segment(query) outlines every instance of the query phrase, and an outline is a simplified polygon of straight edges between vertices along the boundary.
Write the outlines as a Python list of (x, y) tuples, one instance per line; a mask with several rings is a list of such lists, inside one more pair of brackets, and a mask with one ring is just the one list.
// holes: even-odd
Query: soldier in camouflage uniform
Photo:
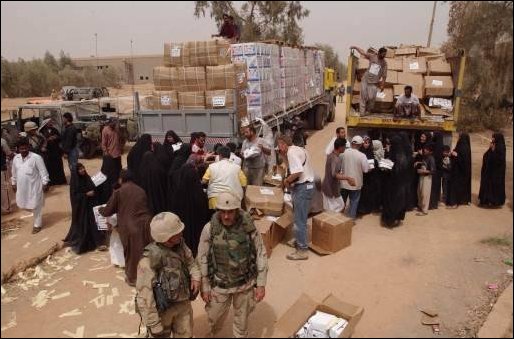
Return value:
[(241, 201), (232, 193), (225, 192), (220, 194), (217, 199), (217, 211), (213, 216), (210, 222), (204, 228), (201, 235), (197, 258), (199, 262), (202, 278), (201, 295), (206, 304), (205, 308), (208, 316), (210, 328), (210, 335), (214, 336), (222, 326), (231, 304), (234, 308), (234, 314), (233, 333), (234, 337), (248, 337), (248, 317), (255, 307), (255, 303), (261, 301), (265, 295), (265, 287), (268, 269), (266, 251), (260, 233), (256, 230), (251, 216), (240, 208)]
[(184, 225), (175, 214), (168, 212), (163, 212), (156, 215), (152, 220), (150, 225), (152, 237), (155, 241), (146, 246), (138, 266), (136, 286), (137, 293), (136, 300), (136, 307), (147, 330), (148, 337), (170, 337), (172, 332), (174, 337), (192, 337), (193, 319), (191, 300), (195, 299), (199, 291), (201, 274), (198, 265), (194, 259), (191, 251), (184, 242), (182, 235)]

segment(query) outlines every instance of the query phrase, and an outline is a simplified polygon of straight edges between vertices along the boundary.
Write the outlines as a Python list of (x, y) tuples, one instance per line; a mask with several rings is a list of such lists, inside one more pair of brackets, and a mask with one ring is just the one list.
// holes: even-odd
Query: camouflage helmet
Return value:
[(166, 242), (172, 237), (178, 234), (184, 230), (184, 225), (180, 219), (177, 215), (170, 212), (161, 212), (153, 217), (150, 224), (150, 230), (152, 238), (157, 242), (162, 243)]
[(217, 196), (216, 204), (216, 208), (220, 210), (230, 210), (239, 209), (241, 206), (241, 200), (232, 193), (230, 192), (223, 192)]
[(31, 121), (26, 121), (24, 125), (24, 131), (27, 132), (29, 131), (38, 129), (37, 124), (35, 122)]

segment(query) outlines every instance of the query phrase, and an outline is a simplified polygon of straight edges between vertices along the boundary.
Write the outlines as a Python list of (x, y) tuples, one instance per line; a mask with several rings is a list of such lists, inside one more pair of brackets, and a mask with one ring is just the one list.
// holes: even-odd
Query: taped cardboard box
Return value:
[(398, 73), (397, 71), (389, 70), (388, 68), (386, 78), (386, 83), (389, 84), (396, 84), (398, 81)]
[(272, 216), (280, 216), (283, 214), (284, 196), (283, 192), (281, 188), (273, 187), (265, 187), (249, 185), (246, 190), (245, 198), (245, 202), (247, 210), (249, 210), (252, 208), (256, 208), (264, 212), (264, 214)]
[(420, 57), (416, 58), (404, 58), (403, 61), (403, 72), (406, 73), (414, 73), (425, 74), (427, 71), (427, 62), (425, 57)]
[(451, 76), (425, 76), (425, 96), (439, 96), (446, 97), (453, 96), (453, 92), (454, 88), (453, 80)]
[(237, 63), (233, 64), (217, 66), (206, 66), (206, 87), (208, 91), (217, 90), (232, 89), (245, 88), (247, 84), (246, 65), (243, 63)]
[(387, 87), (381, 92), (380, 90), (377, 90), (376, 100), (374, 101), (379, 102), (392, 103), (394, 100), (393, 92), (393, 88)]
[(396, 49), (395, 54), (395, 56), (416, 56), (417, 52), (417, 47), (413, 46), (401, 46), (401, 47)]
[(148, 108), (156, 110), (178, 110), (178, 91), (153, 91), (151, 96), (147, 96), (147, 104)]
[(233, 89), (229, 89), (225, 90), (205, 91), (205, 97), (206, 103), (205, 105), (207, 109), (229, 109), (234, 108), (235, 92)]
[(312, 234), (312, 244), (311, 248), (315, 251), (321, 254), (329, 254), (334, 253), (351, 245), (352, 228), (355, 223), (349, 218), (340, 213), (328, 212), (324, 212), (313, 217)]
[(231, 60), (230, 51), (230, 42), (224, 39), (212, 39), (214, 40), (202, 41), (192, 41), (181, 43), (164, 43), (164, 57), (163, 61), (165, 66), (182, 66), (186, 67), (199, 66), (212, 66), (230, 64)]
[(164, 66), (170, 67), (175, 66), (184, 66), (184, 64), (189, 64), (183, 60), (188, 58), (184, 52), (184, 43), (176, 43), (172, 42), (164, 44), (164, 53), (163, 62)]
[(419, 47), (418, 50), (417, 56), (421, 56), (419, 57), (426, 56), (435, 55), (439, 55), (441, 54), (441, 50), (439, 48), (431, 47)]
[(389, 70), (396, 71), (403, 71), (403, 58), (399, 57), (401, 58), (386, 58), (388, 72)]
[(155, 89), (159, 91), (166, 91), (177, 90), (179, 87), (179, 75), (177, 67), (167, 67), (159, 66), (153, 68), (153, 76)]
[(155, 67), (153, 71), (154, 79), (154, 85), (156, 90), (167, 91), (175, 90), (181, 92), (205, 91), (206, 87), (206, 80), (205, 67)]
[(326, 297), (320, 302), (313, 299), (306, 294), (302, 294), (290, 308), (280, 317), (275, 326), (275, 331), (273, 336), (278, 337), (294, 337), (295, 335), (310, 317), (319, 311), (335, 315), (348, 321), (348, 324), (339, 337), (342, 338), (347, 338), (351, 337), (363, 314), (364, 310), (361, 306), (357, 306), (343, 301), (331, 294)]
[(205, 109), (205, 92), (202, 91), (198, 92), (178, 92), (179, 106), (179, 110), (186, 109), (191, 109), (200, 110)]
[(450, 75), (452, 74), (451, 67), (450, 63), (441, 58), (440, 58), (428, 61), (428, 74), (432, 76), (433, 75)]
[[(424, 96), (424, 80), (422, 75), (420, 74), (405, 72), (398, 72), (398, 84), (404, 85), (403, 88), (406, 85), (409, 85), (413, 87), (413, 93), (419, 98), (423, 98)], [(403, 89), (402, 92), (403, 94)]]

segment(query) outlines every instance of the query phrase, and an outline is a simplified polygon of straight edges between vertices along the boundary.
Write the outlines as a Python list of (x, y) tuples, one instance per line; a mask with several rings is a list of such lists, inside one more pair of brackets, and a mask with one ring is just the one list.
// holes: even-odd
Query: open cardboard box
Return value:
[(272, 249), (278, 245), (282, 240), (285, 236), (288, 228), (292, 225), (293, 221), (293, 215), (287, 212), (280, 217), (275, 220), (265, 217), (259, 220), (255, 220), (254, 223), (257, 229), (261, 235), (263, 239), (267, 252), (267, 256), (270, 257), (272, 252)]
[(348, 324), (341, 334), (339, 338), (350, 338), (357, 324), (360, 320), (364, 311), (362, 307), (358, 306), (342, 301), (330, 294), (320, 302), (317, 302), (305, 294), (302, 294), (299, 298), (282, 316), (275, 325), (275, 331), (274, 335), (280, 337), (293, 337), (298, 331), (317, 310), (338, 316), (347, 320)]

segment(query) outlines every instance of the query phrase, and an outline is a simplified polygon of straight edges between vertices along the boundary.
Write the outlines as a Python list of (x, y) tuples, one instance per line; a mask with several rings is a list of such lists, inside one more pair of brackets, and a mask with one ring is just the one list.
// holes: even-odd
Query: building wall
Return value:
[[(113, 68), (117, 69), (122, 78), (125, 83), (130, 84), (132, 79), (131, 66), (132, 65), (130, 56), (114, 56), (112, 57), (99, 57), (98, 60), (94, 57), (86, 58), (78, 58), (72, 59), (76, 66), (80, 68), (85, 67), (98, 67), (98, 69)], [(133, 56), (132, 61), (133, 59), (134, 80), (136, 84), (153, 83), (153, 68), (162, 65), (162, 55), (144, 55), (142, 56)]]

